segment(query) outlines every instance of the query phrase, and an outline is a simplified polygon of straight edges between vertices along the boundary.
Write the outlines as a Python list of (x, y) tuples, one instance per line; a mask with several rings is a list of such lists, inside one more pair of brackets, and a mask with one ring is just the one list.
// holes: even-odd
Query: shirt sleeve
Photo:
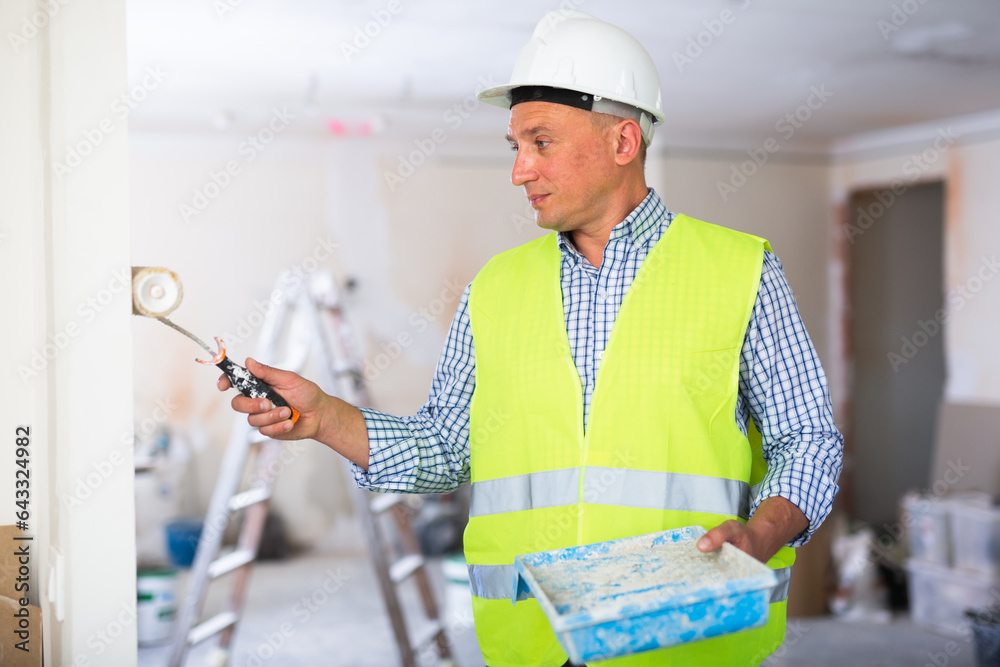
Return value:
[(779, 259), (770, 252), (765, 252), (760, 287), (741, 352), (738, 409), (743, 427), (751, 417), (762, 435), (762, 448), (768, 469), (751, 503), (750, 514), (754, 513), (763, 499), (780, 495), (795, 504), (809, 520), (809, 527), (787, 544), (793, 547), (804, 545), (829, 514), (839, 489), (837, 482), (842, 468), (843, 438), (835, 424), (825, 374), (802, 321)]
[(449, 330), (445, 345), (435, 371), (428, 402), (413, 417), (397, 417), (369, 408), (361, 408), (366, 424), (370, 450), (368, 472), (352, 464), (354, 476), (359, 486), (376, 491), (418, 493), (445, 493), (453, 491), (470, 478), (469, 409), (475, 385), (475, 357), (468, 303), (471, 285), (464, 290)]

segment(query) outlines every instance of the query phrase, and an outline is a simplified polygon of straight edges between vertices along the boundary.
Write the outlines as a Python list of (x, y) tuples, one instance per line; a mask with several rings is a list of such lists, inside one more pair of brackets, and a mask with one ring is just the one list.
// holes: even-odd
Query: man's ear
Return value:
[(616, 138), (615, 160), (618, 165), (624, 166), (639, 158), (641, 146), (643, 141), (640, 128), (637, 122), (631, 119), (624, 119), (618, 123), (614, 127), (616, 133), (615, 140)]

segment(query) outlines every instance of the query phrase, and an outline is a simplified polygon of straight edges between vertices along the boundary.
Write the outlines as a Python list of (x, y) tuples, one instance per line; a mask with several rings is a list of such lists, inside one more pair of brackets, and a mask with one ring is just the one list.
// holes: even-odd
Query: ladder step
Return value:
[(228, 506), (230, 511), (237, 511), (258, 503), (266, 501), (271, 498), (271, 490), (266, 487), (260, 486), (237, 494), (231, 497)]
[(254, 551), (247, 549), (238, 549), (217, 559), (210, 564), (208, 570), (208, 577), (214, 579), (228, 573), (253, 561), (255, 557)]
[(424, 558), (420, 555), (413, 554), (402, 557), (389, 568), (391, 580), (397, 584), (405, 580), (417, 570), (424, 565)]
[(405, 496), (401, 494), (385, 493), (380, 493), (370, 502), (369, 506), (371, 510), (375, 515), (379, 515), (394, 506), (404, 501)]
[(198, 644), (233, 625), (238, 621), (239, 616), (234, 612), (223, 612), (192, 628), (188, 634), (187, 640), (189, 645), (193, 646)]
[(438, 635), (444, 631), (441, 622), (436, 619), (428, 619), (419, 632), (414, 633), (413, 647), (415, 652), (418, 651), (431, 642), (435, 640)]

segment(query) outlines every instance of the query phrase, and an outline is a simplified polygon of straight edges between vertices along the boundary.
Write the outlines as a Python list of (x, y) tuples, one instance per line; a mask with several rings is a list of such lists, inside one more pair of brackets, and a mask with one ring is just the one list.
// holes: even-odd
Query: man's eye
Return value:
[(510, 150), (516, 153), (518, 150), (518, 146), (515, 144), (511, 144), (510, 146)]
[(537, 140), (536, 143), (539, 147), (539, 148), (543, 148), (551, 142), (544, 140)]

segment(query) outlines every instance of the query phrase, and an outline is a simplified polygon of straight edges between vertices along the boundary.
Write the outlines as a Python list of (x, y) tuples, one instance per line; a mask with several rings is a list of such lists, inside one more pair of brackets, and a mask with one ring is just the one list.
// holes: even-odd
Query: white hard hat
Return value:
[[(477, 94), (479, 100), (504, 108), (510, 108), (513, 90), (525, 87), (581, 92), (574, 101), (553, 100), (594, 111), (634, 118), (640, 125), (644, 141), (648, 145), (652, 139), (654, 127), (664, 120), (658, 73), (651, 57), (641, 44), (624, 30), (576, 10), (560, 9), (550, 12), (538, 23), (529, 42), (520, 51), (509, 83), (484, 89)], [(514, 102), (536, 99), (546, 100), (545, 93), (537, 92)]]

